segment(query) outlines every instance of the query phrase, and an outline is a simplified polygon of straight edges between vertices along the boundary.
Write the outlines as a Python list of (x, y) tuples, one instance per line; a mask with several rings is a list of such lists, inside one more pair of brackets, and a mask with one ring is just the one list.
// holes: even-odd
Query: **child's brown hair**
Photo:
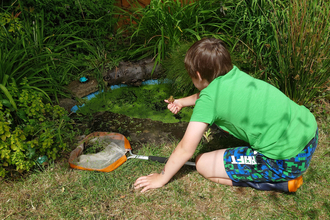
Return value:
[(194, 43), (187, 52), (185, 58), (185, 67), (189, 75), (193, 78), (197, 78), (197, 71), (201, 74), (202, 79), (206, 79), (209, 83), (214, 79), (227, 73), (233, 68), (233, 63), (232, 65), (230, 54), (225, 45), (223, 41), (213, 38), (205, 38), (201, 40)]

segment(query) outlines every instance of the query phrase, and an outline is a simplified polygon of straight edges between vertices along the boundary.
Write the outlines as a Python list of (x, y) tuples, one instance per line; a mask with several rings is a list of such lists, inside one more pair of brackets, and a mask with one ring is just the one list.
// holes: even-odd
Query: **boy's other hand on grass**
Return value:
[(144, 188), (140, 191), (143, 192), (144, 192), (150, 189), (160, 188), (161, 187), (165, 185), (165, 183), (163, 183), (162, 176), (163, 175), (156, 173), (154, 173), (147, 176), (143, 176), (137, 179), (134, 184), (134, 187), (135, 189)]
[(168, 108), (173, 114), (177, 114), (182, 108), (182, 106), (179, 100), (176, 99), (172, 102), (171, 102), (168, 100), (163, 100), (167, 103), (168, 103), (167, 109)]

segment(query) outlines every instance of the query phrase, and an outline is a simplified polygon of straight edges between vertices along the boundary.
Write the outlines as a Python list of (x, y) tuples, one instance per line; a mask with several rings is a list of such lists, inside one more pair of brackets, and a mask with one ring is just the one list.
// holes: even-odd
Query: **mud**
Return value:
[[(86, 135), (90, 133), (98, 131), (107, 132), (115, 132), (123, 134), (129, 140), (131, 145), (134, 150), (140, 149), (143, 145), (152, 144), (156, 146), (163, 146), (163, 144), (171, 144), (178, 143), (184, 135), (188, 124), (187, 122), (169, 123), (165, 123), (148, 119), (133, 118), (120, 114), (109, 112), (100, 112), (94, 114), (88, 118), (89, 117), (79, 118), (75, 118), (77, 128)], [(214, 125), (209, 127), (208, 134), (203, 137), (202, 142), (204, 146), (202, 150), (206, 152), (217, 149), (246, 145), (246, 143), (224, 132)]]

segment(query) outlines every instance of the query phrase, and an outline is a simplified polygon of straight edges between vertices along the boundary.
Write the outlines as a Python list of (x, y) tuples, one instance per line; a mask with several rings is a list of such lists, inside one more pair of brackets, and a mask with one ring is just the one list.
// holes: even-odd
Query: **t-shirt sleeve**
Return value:
[(211, 97), (206, 94), (203, 94), (201, 91), (200, 98), (196, 101), (195, 105), (190, 121), (201, 122), (203, 122), (211, 125), (214, 123), (215, 119), (215, 108), (214, 101)]

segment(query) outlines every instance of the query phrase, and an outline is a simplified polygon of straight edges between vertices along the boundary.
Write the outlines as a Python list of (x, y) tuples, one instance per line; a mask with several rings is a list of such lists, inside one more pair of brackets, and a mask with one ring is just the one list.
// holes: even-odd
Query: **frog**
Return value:
[(171, 96), (168, 98), (168, 102), (170, 103), (173, 103), (175, 99), (173, 98), (175, 97)]

